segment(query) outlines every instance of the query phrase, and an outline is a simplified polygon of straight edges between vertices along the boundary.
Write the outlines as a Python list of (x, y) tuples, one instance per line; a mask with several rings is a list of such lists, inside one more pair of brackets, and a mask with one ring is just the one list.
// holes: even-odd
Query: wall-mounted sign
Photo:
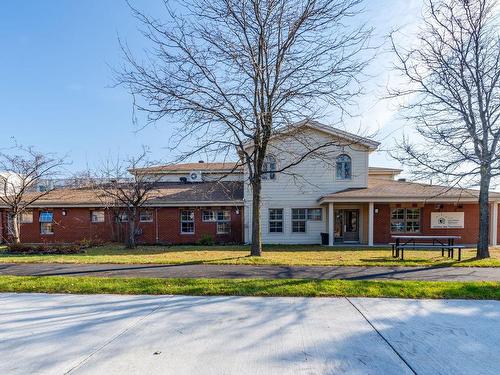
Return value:
[(431, 228), (464, 228), (464, 212), (431, 212)]

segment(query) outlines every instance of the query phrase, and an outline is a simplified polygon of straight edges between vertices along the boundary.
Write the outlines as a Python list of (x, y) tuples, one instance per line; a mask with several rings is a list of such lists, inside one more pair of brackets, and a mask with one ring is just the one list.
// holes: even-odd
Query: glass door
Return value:
[(359, 242), (359, 210), (350, 209), (348, 210), (344, 210), (344, 228), (343, 242)]

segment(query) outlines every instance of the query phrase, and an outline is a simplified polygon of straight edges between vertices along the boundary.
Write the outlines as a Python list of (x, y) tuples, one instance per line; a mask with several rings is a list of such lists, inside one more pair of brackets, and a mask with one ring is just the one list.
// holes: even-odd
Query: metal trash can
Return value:
[(321, 233), (321, 244), (324, 245), (328, 245), (329, 243), (329, 234), (327, 233)]

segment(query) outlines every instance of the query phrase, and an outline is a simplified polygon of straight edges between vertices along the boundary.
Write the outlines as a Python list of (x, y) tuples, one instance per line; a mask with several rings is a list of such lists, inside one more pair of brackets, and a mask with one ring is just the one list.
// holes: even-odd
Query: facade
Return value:
[[(373, 245), (390, 243), (393, 235), (419, 234), (426, 235), (455, 235), (461, 237), (460, 243), (473, 244), (477, 242), (479, 222), (478, 191), (407, 182), (396, 178), (402, 170), (369, 166), (369, 155), (379, 147), (378, 142), (311, 121), (304, 121), (292, 126), (271, 139), (265, 166), (267, 172), (262, 184), (261, 229), (264, 243), (288, 244), (327, 244), (331, 246), (348, 244)], [(138, 169), (130, 172), (153, 177), (158, 183), (158, 188), (141, 214), (139, 242), (150, 244), (180, 244), (195, 243), (208, 235), (217, 243), (247, 243), (251, 241), (252, 190), (248, 182), (249, 171), (236, 163), (206, 163), (200, 162)], [(120, 241), (125, 238), (127, 226), (121, 213), (105, 204), (96, 192), (83, 188), (54, 190), (35, 203), (22, 220), (21, 240), (29, 243), (95, 241)], [(490, 196), (491, 206), (491, 224), (490, 243), (496, 245), (498, 241), (498, 208), (500, 193), (491, 192)], [(9, 235), (8, 211), (0, 206), (0, 233), (5, 240)]]

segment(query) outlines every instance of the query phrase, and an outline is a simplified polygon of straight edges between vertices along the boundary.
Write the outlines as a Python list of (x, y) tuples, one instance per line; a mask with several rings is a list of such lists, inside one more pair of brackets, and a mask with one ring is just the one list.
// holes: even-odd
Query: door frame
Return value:
[[(334, 243), (360, 243), (360, 237), (361, 233), (360, 229), (361, 223), (361, 208), (343, 208), (335, 209), (334, 207), (334, 222), (332, 223), (333, 227), (334, 239)], [(357, 238), (353, 239), (345, 240), (345, 236), (344, 234), (346, 230), (346, 216), (347, 212), (357, 212), (357, 232), (351, 232), (353, 233), (357, 233)], [(338, 227), (337, 226), (339, 217), (341, 221), (341, 226), (340, 231), (337, 232)], [(336, 236), (338, 232), (342, 233), (340, 236)]]

